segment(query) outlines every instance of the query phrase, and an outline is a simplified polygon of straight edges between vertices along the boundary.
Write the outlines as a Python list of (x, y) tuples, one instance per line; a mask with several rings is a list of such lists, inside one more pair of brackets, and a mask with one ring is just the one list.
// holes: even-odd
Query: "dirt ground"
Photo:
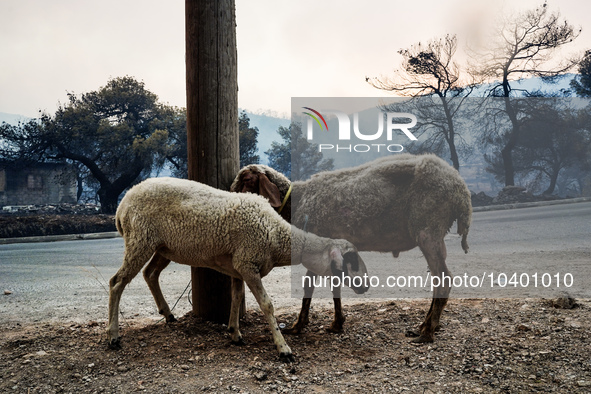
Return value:
[[(591, 302), (578, 300), (576, 305), (553, 305), (553, 301), (541, 299), (465, 299), (450, 301), (442, 318), (442, 328), (433, 344), (414, 345), (404, 334), (421, 322), (429, 305), (429, 300), (398, 300), (346, 305), (347, 322), (343, 334), (329, 334), (323, 329), (331, 323), (332, 311), (329, 306), (318, 306), (312, 310), (310, 326), (300, 336), (285, 336), (297, 360), (291, 364), (280, 362), (265, 321), (260, 312), (249, 310), (240, 325), (246, 345), (232, 345), (224, 326), (201, 321), (187, 314), (171, 325), (151, 319), (128, 317), (121, 321), (122, 350), (108, 350), (104, 322), (19, 324), (3, 322), (0, 327), (0, 393), (116, 393), (139, 392), (162, 393), (227, 392), (406, 392), (413, 393), (484, 392), (540, 392), (587, 393), (591, 391), (591, 338), (589, 334)], [(296, 317), (296, 307), (280, 316), (278, 320), (291, 321)]]

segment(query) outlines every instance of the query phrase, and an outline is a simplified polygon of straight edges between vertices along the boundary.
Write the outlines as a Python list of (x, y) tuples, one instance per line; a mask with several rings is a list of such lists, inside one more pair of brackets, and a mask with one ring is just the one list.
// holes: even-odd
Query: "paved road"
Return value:
[[(482, 276), (492, 273), (496, 292), (484, 292), (481, 287), (475, 292), (462, 293), (462, 289), (452, 289), (452, 296), (506, 296), (551, 297), (564, 289), (577, 296), (591, 299), (591, 202), (475, 213), (469, 236), (470, 252), (467, 256), (461, 250), (459, 238), (452, 234), (447, 238), (448, 266), (454, 275)], [(86, 321), (107, 319), (108, 281), (122, 263), (123, 243), (121, 238), (110, 239), (26, 244), (0, 245), (0, 323), (58, 320)], [(419, 250), (412, 250), (395, 259), (390, 254), (362, 253), (371, 275), (379, 276), (383, 282), (390, 275), (425, 275), (427, 266)], [(121, 309), (126, 317), (147, 317), (158, 318), (152, 298), (140, 274), (126, 289), (122, 298)], [(190, 268), (172, 263), (163, 273), (161, 281), (164, 293), (171, 307), (183, 292), (190, 278)], [(289, 268), (282, 268), (273, 271), (264, 282), (278, 309), (298, 306), (300, 302), (285, 291), (290, 274)], [(540, 285), (544, 272), (551, 276), (573, 274), (574, 286), (557, 289), (554, 283), (546, 289)], [(527, 274), (530, 284), (524, 288), (513, 289), (503, 281), (499, 282), (499, 274), (508, 274), (507, 281), (512, 273)], [(376, 287), (360, 299), (408, 296), (399, 289), (391, 289), (386, 293)], [(176, 314), (180, 316), (191, 309), (186, 294), (177, 305)], [(538, 273), (539, 288), (533, 288), (533, 273)], [(247, 293), (248, 308), (256, 307), (254, 299)], [(430, 297), (430, 289), (422, 289), (418, 296)], [(1, 295), (4, 289), (12, 291), (11, 295)], [(350, 296), (353, 292), (345, 291), (343, 296)], [(295, 297), (302, 293), (295, 289)]]
[[(475, 212), (468, 238), (470, 249), (466, 255), (460, 247), (460, 237), (454, 234), (455, 226), (446, 238), (447, 255), (447, 265), (453, 276), (461, 276), (454, 284), (451, 297), (533, 297), (554, 298), (566, 291), (574, 297), (591, 298), (591, 202), (504, 210)], [(370, 290), (366, 297), (384, 298), (431, 297), (431, 279), (428, 275), (427, 265), (420, 251), (416, 248), (395, 259), (390, 255), (373, 253), (363, 254), (370, 275), (379, 276), (379, 283)], [(407, 278), (405, 287), (389, 286), (386, 279), (400, 276)], [(415, 286), (411, 279), (421, 275), (424, 286)], [(573, 279), (572, 287), (565, 287), (565, 279), (568, 286)], [(330, 291), (323, 294), (329, 298)], [(515, 273), (515, 281), (510, 281)], [(404, 280), (395, 283), (405, 284)], [(297, 279), (291, 283), (297, 284)]]
[[(68, 320), (83, 322), (91, 320), (103, 320), (107, 318), (108, 291), (108, 281), (121, 265), (124, 247), (122, 238), (0, 245), (0, 323), (13, 322), (28, 322)], [(121, 302), (121, 310), (126, 318), (141, 317), (151, 317), (159, 319), (153, 299), (140, 273), (125, 289)], [(161, 280), (163, 291), (171, 308), (186, 289), (190, 279), (190, 267), (172, 263), (161, 275)], [(177, 316), (181, 316), (191, 309), (187, 290), (174, 311)], [(277, 284), (282, 276), (284, 281), (289, 277), (289, 273), (284, 267), (266, 278), (265, 283)], [(249, 292), (246, 299), (250, 308), (257, 303)], [(4, 290), (10, 290), (12, 294), (3, 296)], [(294, 305), (300, 301), (288, 299)]]

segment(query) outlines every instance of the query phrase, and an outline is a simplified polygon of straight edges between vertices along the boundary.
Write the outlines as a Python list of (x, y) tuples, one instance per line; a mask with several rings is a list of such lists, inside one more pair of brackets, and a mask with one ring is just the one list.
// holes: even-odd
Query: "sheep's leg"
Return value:
[(331, 325), (327, 330), (328, 332), (337, 333), (341, 333), (343, 330), (343, 325), (345, 321), (345, 317), (342, 310), (341, 297), (341, 288), (336, 286), (333, 290), (334, 314), (334, 320)]
[[(439, 331), (440, 327), (439, 321), (441, 314), (444, 308), (447, 303), (448, 298), (433, 298), (431, 305), (430, 312), (428, 312), (425, 321), (419, 327), (420, 333), (424, 330), (429, 329), (433, 332)], [(427, 326), (426, 322), (430, 322), (431, 323)]]
[(170, 260), (164, 257), (157, 252), (152, 257), (150, 261), (142, 273), (155, 300), (159, 313), (165, 317), (167, 323), (174, 322), (176, 320), (169, 307), (162, 293), (159, 283), (159, 277), (161, 272), (167, 267), (170, 262)]
[[(419, 331), (412, 330), (408, 330), (405, 335), (408, 337), (420, 337), (420, 333), (422, 329), (425, 325), (424, 321), (419, 327)], [(425, 320), (427, 321), (431, 321), (433, 314), (433, 309), (437, 299), (433, 298), (428, 312)], [(439, 330), (441, 326), (440, 325), (438, 321), (436, 326), (434, 330), (435, 332)], [(443, 305), (441, 308), (443, 309)]]
[(274, 309), (271, 300), (263, 286), (260, 275), (257, 273), (241, 273), (246, 283), (253, 294), (266, 318), (271, 330), (274, 342), (282, 360), (289, 362), (293, 362), (293, 356), (291, 350), (285, 341), (277, 324), (274, 314)]
[(232, 278), (232, 285), (231, 289), (232, 293), (232, 298), (229, 322), (228, 325), (228, 330), (231, 335), (231, 339), (233, 343), (241, 345), (244, 344), (241, 333), (239, 329), (239, 321), (240, 309), (243, 301), (244, 289), (244, 282), (242, 279)]
[(109, 306), (109, 321), (107, 329), (107, 340), (110, 348), (120, 348), (119, 325), (118, 321), (119, 309), (119, 305), (122, 293), (125, 287), (139, 272), (145, 263), (151, 256), (154, 252), (143, 245), (137, 246), (126, 245), (124, 256), (123, 264), (114, 276), (110, 279)]
[[(428, 316), (430, 317), (433, 313), (433, 310), (436, 303), (437, 298), (433, 298), (428, 312), (427, 315)], [(438, 331), (440, 328), (439, 322), (437, 322), (437, 324), (435, 327), (435, 331)]]
[(420, 333), (419, 337), (414, 339), (413, 342), (418, 343), (433, 342), (434, 338), (434, 333), (439, 324), (441, 314), (446, 304), (451, 288), (451, 274), (446, 265), (445, 260), (447, 256), (445, 244), (442, 236), (435, 236), (423, 230), (419, 235), (419, 247), (423, 253), (427, 261), (432, 277), (438, 277), (440, 280), (439, 286), (434, 289), (432, 303), (429, 311), (426, 316), (425, 321), (420, 325), (419, 329)]
[(290, 328), (284, 328), (283, 333), (290, 335), (297, 335), (301, 333), (303, 329), (309, 322), (309, 312), (311, 301), (311, 297), (306, 297), (302, 299), (302, 303), (301, 310), (296, 321)]
[[(303, 329), (309, 322), (309, 312), (312, 298), (314, 290), (314, 286), (313, 279), (317, 275), (312, 272), (308, 270), (306, 273), (307, 278), (308, 277), (312, 279), (309, 281), (305, 281), (304, 288), (304, 297), (302, 301), (301, 309), (296, 322), (289, 328), (283, 330), (284, 333), (290, 335), (295, 335), (300, 334)], [(336, 309), (336, 303), (335, 306)]]

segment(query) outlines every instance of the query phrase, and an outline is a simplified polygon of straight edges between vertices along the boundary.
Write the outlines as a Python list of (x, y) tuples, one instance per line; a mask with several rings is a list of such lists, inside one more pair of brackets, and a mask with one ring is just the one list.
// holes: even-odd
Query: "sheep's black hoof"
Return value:
[(166, 322), (168, 323), (172, 323), (177, 322), (177, 319), (173, 316), (175, 315), (171, 314), (167, 317), (166, 318)]
[(287, 363), (291, 363), (296, 362), (292, 353), (280, 353), (280, 360), (283, 362)]
[(342, 323), (333, 322), (329, 327), (325, 329), (327, 332), (332, 333), (339, 334), (343, 332), (343, 327)]
[(298, 335), (302, 332), (304, 325), (299, 324), (295, 323), (292, 327), (288, 328), (284, 328), (282, 331), (283, 334), (290, 335)]
[(242, 337), (239, 338), (239, 339), (235, 341), (236, 340), (231, 340), (232, 344), (235, 345), (240, 346), (244, 346), (245, 344), (245, 343)]
[(430, 343), (434, 342), (434, 340), (433, 336), (421, 335), (420, 336), (415, 338), (410, 342), (419, 344), (426, 343)]
[(120, 338), (118, 338), (110, 341), (109, 341), (108, 345), (109, 349), (114, 350), (119, 350), (123, 347), (121, 347)]
[(412, 330), (408, 330), (405, 334), (406, 337), (410, 337), (415, 338), (410, 341), (413, 343), (418, 343), (416, 344), (425, 343), (430, 343), (434, 342), (434, 340), (433, 333), (428, 333), (427, 331), (423, 330), (418, 331)]

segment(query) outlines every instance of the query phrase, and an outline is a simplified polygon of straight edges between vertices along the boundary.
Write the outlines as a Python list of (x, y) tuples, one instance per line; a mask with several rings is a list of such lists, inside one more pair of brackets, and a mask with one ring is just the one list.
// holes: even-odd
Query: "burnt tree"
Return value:
[[(492, 81), (487, 94), (492, 97), (502, 97), (506, 113), (511, 125), (510, 129), (501, 131), (504, 144), (500, 152), (503, 164), (505, 186), (515, 185), (515, 167), (513, 161), (513, 153), (518, 147), (522, 139), (521, 120), (523, 115), (516, 92), (513, 92), (514, 82), (524, 78), (539, 77), (551, 81), (565, 73), (577, 64), (579, 60), (575, 57), (556, 56), (560, 49), (579, 37), (580, 31), (566, 21), (561, 19), (558, 12), (550, 13), (546, 3), (544, 4), (532, 10), (527, 10), (497, 25), (493, 35), (482, 49), (476, 51), (473, 55), (477, 60), (472, 72), (481, 80)], [(527, 96), (530, 92), (518, 90), (521, 96)]]

